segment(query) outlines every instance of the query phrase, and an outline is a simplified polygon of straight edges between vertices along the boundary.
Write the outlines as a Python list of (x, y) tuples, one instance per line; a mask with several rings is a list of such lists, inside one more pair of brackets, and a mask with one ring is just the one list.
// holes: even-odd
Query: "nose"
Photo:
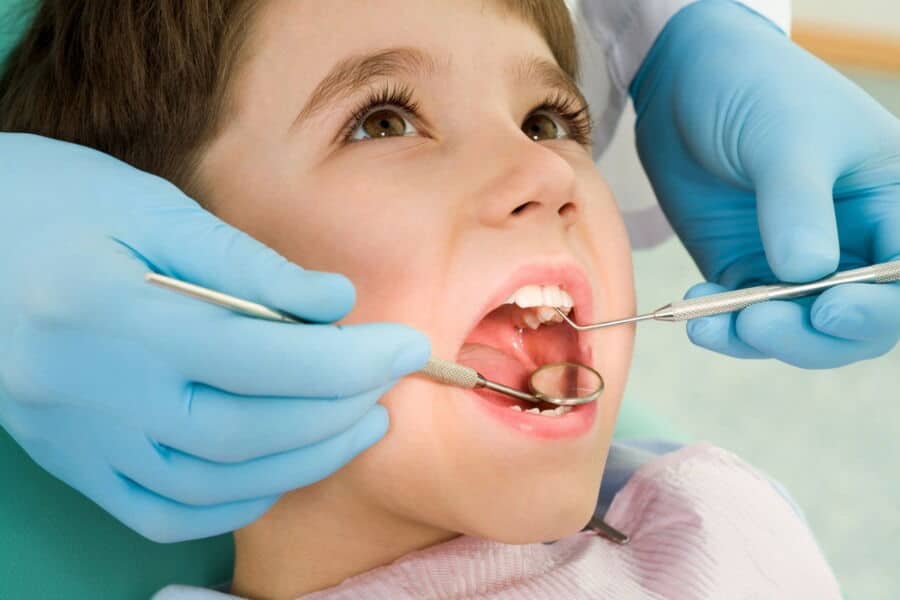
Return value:
[(576, 195), (576, 176), (573, 167), (556, 151), (544, 144), (533, 141), (522, 135), (520, 139), (495, 149), (493, 156), (486, 156), (481, 170), (489, 172), (477, 196), (479, 204), (479, 219), (485, 226), (504, 227), (514, 222), (544, 222), (556, 224), (566, 228), (571, 226), (579, 219), (581, 210)]

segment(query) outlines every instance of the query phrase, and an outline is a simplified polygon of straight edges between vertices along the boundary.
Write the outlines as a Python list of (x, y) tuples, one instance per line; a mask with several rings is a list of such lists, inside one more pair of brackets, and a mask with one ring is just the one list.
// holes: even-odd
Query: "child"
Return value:
[[(359, 303), (344, 322), (403, 321), (429, 334), (434, 355), (473, 366), (487, 377), (519, 387), (534, 366), (565, 359), (588, 363), (603, 373), (607, 387), (599, 401), (567, 411), (527, 412), (530, 407), (487, 393), (464, 391), (410, 376), (380, 400), (391, 419), (386, 437), (332, 477), (282, 497), (264, 517), (235, 533), (236, 560), (229, 594), (252, 598), (815, 598), (838, 598), (837, 585), (802, 520), (764, 478), (728, 452), (696, 444), (641, 466), (615, 498), (606, 519), (633, 539), (623, 547), (582, 529), (592, 516), (632, 352), (633, 328), (579, 334), (560, 322), (549, 306), (572, 306), (571, 316), (583, 322), (620, 318), (635, 313), (629, 245), (615, 202), (591, 160), (588, 110), (576, 84), (576, 54), (571, 24), (563, 0), (301, 1), (174, 3), (127, 2), (72, 9), (44, 3), (35, 26), (50, 33), (30, 39), (13, 55), (2, 88), (3, 129), (39, 133), (90, 145), (172, 180), (214, 213), (307, 268), (344, 273), (356, 286)], [(222, 598), (222, 593), (171, 586), (158, 598)], [(78, 41), (97, 39), (110, 55), (67, 54)], [(156, 13), (166, 24), (158, 37), (141, 30), (142, 20)]]

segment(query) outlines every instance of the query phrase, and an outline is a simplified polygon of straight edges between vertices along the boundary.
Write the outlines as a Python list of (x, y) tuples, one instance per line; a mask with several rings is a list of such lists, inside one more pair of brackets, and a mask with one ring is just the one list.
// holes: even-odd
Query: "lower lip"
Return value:
[(596, 402), (591, 402), (573, 407), (571, 411), (563, 415), (555, 416), (545, 416), (512, 410), (508, 405), (484, 396), (492, 392), (482, 391), (466, 391), (465, 393), (472, 398), (477, 406), (499, 422), (525, 435), (532, 437), (551, 440), (555, 439), (576, 438), (584, 435), (591, 430), (596, 416)]

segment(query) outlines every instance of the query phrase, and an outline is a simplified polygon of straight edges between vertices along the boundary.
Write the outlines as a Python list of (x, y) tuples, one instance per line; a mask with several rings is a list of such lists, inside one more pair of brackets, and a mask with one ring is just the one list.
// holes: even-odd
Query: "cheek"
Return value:
[[(589, 267), (596, 278), (595, 285), (599, 293), (595, 300), (595, 313), (597, 320), (611, 320), (635, 315), (635, 298), (630, 241), (617, 204), (605, 182), (592, 165), (578, 169), (580, 190), (585, 201), (580, 244), (590, 263)], [(603, 375), (606, 387), (600, 407), (604, 433), (611, 435), (626, 382), (633, 349), (635, 329), (634, 325), (599, 330), (586, 334), (595, 352), (595, 365)]]
[(427, 381), (410, 377), (401, 381), (379, 400), (389, 413), (389, 430), (382, 440), (364, 452), (346, 467), (346, 479), (352, 487), (352, 493), (366, 503), (408, 521), (416, 521), (431, 527), (452, 530), (454, 524), (449, 517), (461, 493), (481, 487), (476, 480), (466, 476), (459, 476), (456, 468), (465, 453), (466, 434), (458, 430), (461, 421), (454, 412), (453, 399), (446, 391)]
[(596, 170), (592, 169), (583, 175), (581, 184), (585, 200), (581, 234), (581, 243), (592, 264), (592, 268), (598, 279), (596, 283), (603, 295), (598, 300), (601, 318), (620, 318), (633, 315), (635, 308), (635, 295), (630, 240), (617, 204), (607, 185)]
[(421, 297), (434, 279), (433, 268), (444, 245), (434, 241), (443, 239), (445, 226), (439, 208), (426, 212), (421, 207), (436, 206), (426, 198), (413, 203), (409, 189), (396, 186), (385, 188), (363, 185), (355, 178), (310, 177), (279, 189), (264, 190), (258, 193), (263, 199), (250, 210), (241, 208), (247, 204), (231, 203), (223, 206), (220, 217), (268, 245), (293, 262), (309, 270), (341, 273), (350, 279), (356, 288), (357, 303), (345, 323), (372, 320), (391, 320), (412, 323), (421, 321), (408, 304), (417, 294)]

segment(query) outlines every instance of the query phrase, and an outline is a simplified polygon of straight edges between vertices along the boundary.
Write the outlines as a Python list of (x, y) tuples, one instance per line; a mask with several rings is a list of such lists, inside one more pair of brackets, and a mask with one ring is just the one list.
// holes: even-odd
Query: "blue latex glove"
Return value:
[[(791, 42), (773, 24), (739, 4), (724, 0), (702, 0), (682, 10), (664, 29), (630, 88), (638, 115), (636, 131), (640, 156), (670, 222), (709, 282), (690, 289), (689, 297), (772, 281), (801, 282), (824, 277), (839, 267), (846, 269), (900, 258), (900, 122), (850, 81)], [(738, 313), (693, 320), (687, 330), (695, 344), (729, 355), (746, 358), (771, 357), (806, 368), (830, 368), (881, 355), (893, 347), (900, 336), (900, 285), (853, 284), (830, 289), (813, 301), (773, 302), (752, 306)]]
[[(343, 276), (302, 270), (266, 247), (207, 213), (171, 184), (90, 149), (33, 136), (0, 133), (0, 282), (0, 423), (37, 463), (146, 537), (162, 543), (205, 537), (233, 530), (259, 517), (283, 492), (321, 480), (382, 437), (387, 428), (387, 412), (375, 402), (400, 377), (423, 366), (430, 352), (427, 338), (408, 327), (390, 324), (348, 326), (282, 324), (248, 318), (144, 283), (143, 276), (149, 269), (276, 307), (321, 324), (341, 318), (354, 304), (354, 287)], [(1, 493), (15, 493), (15, 474), (5, 474)]]

